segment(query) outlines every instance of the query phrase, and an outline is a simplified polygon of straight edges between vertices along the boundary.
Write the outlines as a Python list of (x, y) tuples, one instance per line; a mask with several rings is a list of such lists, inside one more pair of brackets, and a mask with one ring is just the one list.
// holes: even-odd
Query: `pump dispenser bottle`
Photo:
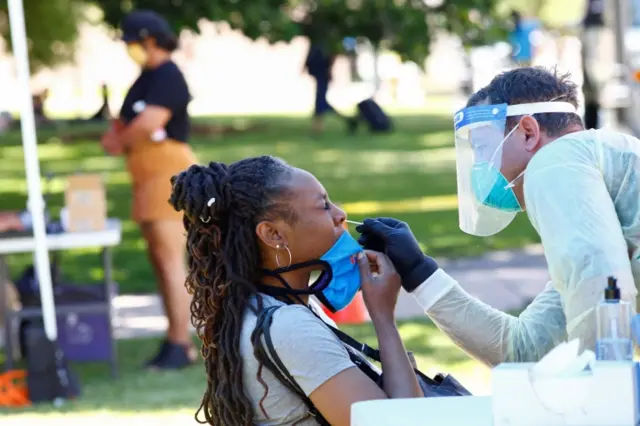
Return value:
[(620, 291), (615, 277), (609, 277), (607, 286), (604, 292), (604, 299), (599, 304), (596, 311), (597, 325), (597, 333), (596, 352), (597, 360), (610, 361), (633, 361), (633, 348), (631, 330), (631, 324), (632, 308), (629, 302), (620, 300)]

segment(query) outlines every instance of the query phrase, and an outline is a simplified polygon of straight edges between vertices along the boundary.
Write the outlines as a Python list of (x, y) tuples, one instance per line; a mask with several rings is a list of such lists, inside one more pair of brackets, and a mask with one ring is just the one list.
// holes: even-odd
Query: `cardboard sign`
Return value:
[(106, 194), (103, 180), (101, 176), (96, 174), (81, 174), (79, 175), (69, 176), (65, 193), (65, 204), (68, 216), (68, 232), (87, 232), (104, 230), (106, 226), (107, 211)]

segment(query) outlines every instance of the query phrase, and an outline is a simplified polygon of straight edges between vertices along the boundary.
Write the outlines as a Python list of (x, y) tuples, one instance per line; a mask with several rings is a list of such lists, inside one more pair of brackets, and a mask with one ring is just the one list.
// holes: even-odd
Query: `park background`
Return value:
[[(472, 81), (478, 87), (498, 72), (507, 68), (508, 45), (500, 38), (468, 47), (461, 36), (442, 27), (433, 29), (429, 38), (412, 35), (411, 44), (428, 44), (428, 53), (417, 63), (390, 49), (361, 49), (356, 60), (357, 76), (346, 56), (338, 57), (328, 98), (344, 113), (355, 113), (355, 104), (375, 92), (375, 98), (395, 120), (396, 132), (375, 137), (363, 131), (350, 137), (337, 119), (330, 118), (326, 132), (317, 138), (308, 134), (315, 84), (302, 70), (309, 40), (294, 35), (284, 42), (271, 42), (259, 37), (248, 37), (229, 23), (198, 18), (197, 32), (188, 29), (181, 31), (181, 47), (174, 57), (185, 73), (194, 98), (190, 108), (197, 124), (222, 131), (194, 135), (192, 143), (200, 160), (230, 162), (253, 155), (273, 154), (315, 174), (327, 189), (332, 200), (340, 204), (354, 221), (373, 216), (392, 216), (409, 222), (425, 251), (457, 270), (479, 297), (493, 305), (517, 313), (545, 282), (544, 260), (537, 245), (539, 239), (523, 214), (501, 234), (482, 239), (463, 234), (458, 227), (452, 113), (465, 102), (459, 88), (469, 76), (464, 54), (473, 58)], [(66, 119), (88, 117), (101, 106), (100, 84), (108, 84), (110, 109), (116, 115), (126, 91), (139, 72), (100, 9), (92, 3), (85, 8), (74, 38), (74, 60), (66, 61), (67, 51), (62, 41), (35, 59), (32, 92), (49, 91), (44, 107), (46, 115), (60, 124), (39, 130), (39, 150), (42, 173), (51, 177), (43, 182), (52, 209), (63, 205), (64, 177), (75, 172), (103, 172), (107, 183), (109, 216), (123, 220), (123, 243), (114, 251), (115, 278), (123, 295), (116, 303), (135, 332), (119, 342), (121, 378), (111, 379), (104, 365), (77, 365), (84, 386), (82, 398), (61, 408), (66, 416), (46, 405), (3, 417), (2, 424), (25, 424), (33, 420), (66, 425), (91, 420), (126, 418), (127, 424), (151, 420), (166, 424), (187, 424), (199, 403), (205, 383), (201, 364), (182, 372), (154, 373), (140, 372), (141, 357), (156, 345), (164, 325), (161, 314), (153, 310), (155, 285), (137, 226), (129, 220), (130, 184), (122, 159), (105, 156), (95, 135), (107, 127), (99, 124), (81, 126), (65, 124)], [(540, 18), (545, 26), (535, 63), (572, 72), (577, 82), (581, 84), (580, 49), (576, 29), (584, 10), (584, 1), (485, 1), (501, 13), (519, 7)], [(411, 313), (399, 322), (407, 348), (413, 352), (425, 373), (451, 372), (477, 394), (490, 393), (489, 370), (467, 356), (403, 299)], [(19, 131), (0, 134), (0, 197), (2, 209), (23, 209), (26, 201), (26, 185)], [(0, 111), (18, 112), (18, 86), (8, 44), (0, 46)], [(86, 279), (87, 273), (98, 278), (100, 267), (93, 251), (64, 254), (64, 274), (71, 280)], [(355, 337), (375, 345), (375, 336), (369, 324), (345, 327)], [(20, 271), (32, 261), (29, 255), (10, 258), (12, 270)], [(40, 17), (36, 2), (42, 0), (24, 0), (27, 12)], [(486, 271), (493, 264), (499, 269)]]

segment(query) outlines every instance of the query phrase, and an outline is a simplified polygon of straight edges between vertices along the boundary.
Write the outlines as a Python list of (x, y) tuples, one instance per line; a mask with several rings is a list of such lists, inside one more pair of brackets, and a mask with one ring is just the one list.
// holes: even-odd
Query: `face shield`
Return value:
[(507, 117), (514, 116), (530, 115), (538, 113), (576, 113), (576, 109), (572, 104), (564, 102), (541, 102), (515, 105), (500, 104), (492, 105), (480, 105), (461, 109), (454, 115), (459, 221), (460, 228), (463, 232), (477, 236), (488, 236), (496, 234), (508, 226), (522, 209), (512, 188), (513, 182), (508, 181), (501, 173), (503, 147), (517, 126), (505, 135)]

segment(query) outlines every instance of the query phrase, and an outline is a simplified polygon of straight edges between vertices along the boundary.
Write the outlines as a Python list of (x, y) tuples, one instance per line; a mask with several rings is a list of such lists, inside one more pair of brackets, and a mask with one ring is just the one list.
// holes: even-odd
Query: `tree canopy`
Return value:
[[(559, 23), (569, 14), (572, 20), (581, 13), (582, 7), (566, 0), (23, 0), (30, 52), (33, 69), (64, 63), (73, 57), (79, 26), (88, 5), (95, 5), (103, 10), (104, 21), (115, 29), (126, 13), (134, 9), (153, 9), (165, 16), (177, 32), (183, 29), (199, 30), (198, 24), (201, 19), (226, 22), (233, 28), (241, 31), (251, 39), (263, 38), (272, 43), (282, 41), (286, 42), (299, 35), (307, 35), (315, 42), (324, 44), (331, 53), (341, 53), (344, 37), (361, 37), (380, 47), (396, 51), (404, 58), (420, 62), (428, 55), (430, 43), (436, 33), (443, 30), (458, 35), (466, 46), (481, 45), (505, 38), (508, 23), (504, 19), (511, 8), (532, 12), (552, 16)], [(10, 45), (7, 0), (0, 0), (0, 36)]]
[(420, 62), (428, 55), (431, 39), (437, 30), (445, 30), (459, 35), (467, 45), (484, 44), (504, 37), (505, 25), (495, 12), (497, 0), (225, 0), (97, 0), (94, 2), (103, 9), (105, 21), (112, 26), (118, 26), (125, 14), (134, 9), (152, 9), (165, 16), (176, 30), (187, 28), (198, 31), (198, 22), (202, 19), (228, 22), (232, 28), (239, 30), (252, 39), (263, 38), (270, 42), (287, 41), (298, 35), (308, 35), (314, 42), (323, 43), (330, 52), (337, 53), (342, 52), (342, 42), (345, 37), (360, 37), (368, 39), (372, 44), (396, 51), (404, 58)]
[[(78, 26), (81, 21), (84, 2), (80, 0), (23, 0), (26, 27), (31, 64), (31, 69), (36, 70), (43, 66), (52, 66), (69, 61), (75, 53), (75, 44), (78, 34)], [(8, 11), (8, 0), (0, 0), (0, 37), (6, 41), (11, 50), (11, 42)]]

